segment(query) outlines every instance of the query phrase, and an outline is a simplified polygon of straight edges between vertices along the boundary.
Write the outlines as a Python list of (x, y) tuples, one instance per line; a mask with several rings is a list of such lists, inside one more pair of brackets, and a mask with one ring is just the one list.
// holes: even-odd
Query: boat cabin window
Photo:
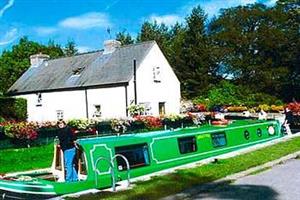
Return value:
[(194, 136), (190, 136), (192, 137), (186, 137), (178, 138), (179, 149), (181, 154), (184, 154), (193, 152), (197, 151), (196, 137)]
[(226, 136), (225, 132), (218, 132), (216, 133), (212, 133), (211, 135), (213, 147), (219, 147), (226, 146), (227, 144)]
[[(130, 169), (146, 166), (150, 164), (149, 157), (148, 147), (147, 144), (138, 144), (136, 145), (124, 146), (115, 148), (115, 155), (120, 154), (126, 157), (129, 163)], [(126, 163), (124, 159), (121, 157), (117, 157), (116, 159), (118, 168), (120, 171), (128, 169), (127, 168)]]
[(244, 136), (246, 140), (249, 140), (250, 138), (250, 133), (247, 129), (245, 132), (244, 130)]

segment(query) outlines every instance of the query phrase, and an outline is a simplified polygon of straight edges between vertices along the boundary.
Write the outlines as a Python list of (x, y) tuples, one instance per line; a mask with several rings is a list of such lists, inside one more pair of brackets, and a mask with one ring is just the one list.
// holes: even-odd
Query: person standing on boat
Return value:
[(66, 182), (71, 182), (78, 181), (78, 176), (74, 166), (74, 161), (76, 153), (76, 148), (75, 141), (76, 139), (71, 130), (71, 128), (66, 125), (65, 121), (61, 120), (59, 120), (57, 124), (59, 129), (58, 134), (58, 136), (60, 144), (60, 148), (62, 149), (64, 156), (64, 162), (65, 166), (66, 174), (65, 178)]

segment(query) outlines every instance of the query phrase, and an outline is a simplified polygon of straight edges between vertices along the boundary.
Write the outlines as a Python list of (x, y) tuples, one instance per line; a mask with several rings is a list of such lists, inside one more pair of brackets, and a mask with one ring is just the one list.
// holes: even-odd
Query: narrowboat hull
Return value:
[[(0, 179), (0, 194), (10, 196), (19, 196), (19, 198), (41, 199), (53, 196), (79, 192), (90, 189), (103, 189), (111, 187), (118, 181), (125, 180), (129, 177), (129, 172), (131, 178), (138, 177), (174, 167), (194, 162), (207, 158), (231, 152), (240, 149), (266, 142), (282, 137), (281, 128), (279, 122), (275, 121), (260, 121), (256, 120), (244, 121), (237, 121), (227, 126), (214, 126), (208, 125), (203, 127), (153, 132), (138, 134), (81, 139), (77, 141), (78, 145), (82, 148), (83, 156), (79, 162), (84, 164), (84, 170), (80, 170), (79, 174), (84, 171), (85, 177), (77, 182), (61, 182), (56, 179), (52, 180), (46, 180), (38, 178), (21, 181), (17, 179), (6, 180)], [(52, 168), (53, 174), (57, 174), (56, 166), (55, 162), (62, 162), (63, 158), (57, 159), (58, 153), (54, 159)], [(63, 165), (59, 167), (63, 170)]]
[(6, 180), (1, 180), (0, 183), (0, 197), (2, 197), (2, 199), (42, 199), (49, 198), (53, 197), (57, 195), (54, 191), (54, 189), (52, 185), (43, 184), (35, 182), (30, 182)]

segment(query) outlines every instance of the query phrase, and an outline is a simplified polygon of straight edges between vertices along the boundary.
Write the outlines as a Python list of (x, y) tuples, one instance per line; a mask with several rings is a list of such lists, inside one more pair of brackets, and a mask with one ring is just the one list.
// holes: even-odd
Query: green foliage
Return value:
[(294, 47), (299, 46), (299, 22), (294, 21), (296, 17), (276, 7), (272, 9), (261, 4), (250, 4), (250, 5), (231, 8), (223, 10), (220, 16), (212, 21), (210, 25), (210, 34), (213, 42), (219, 50), (218, 61), (226, 68), (227, 74), (232, 74), (237, 84), (247, 86), (250, 90), (261, 93), (265, 93), (291, 100), (292, 97), (299, 97), (296, 91), (299, 86), (297, 82), (299, 79), (299, 70), (296, 70), (299, 60), (299, 49)]
[(5, 94), (11, 85), (30, 67), (30, 56), (38, 53), (42, 53), (47, 54), (52, 58), (57, 58), (63, 56), (64, 54), (60, 46), (51, 41), (50, 40), (48, 45), (42, 45), (36, 42), (31, 41), (26, 37), (20, 38), (19, 44), (13, 46), (11, 51), (3, 51), (3, 52), (0, 58), (0, 92)]
[(262, 104), (271, 105), (283, 105), (283, 102), (275, 97), (264, 93), (256, 93), (250, 90), (246, 87), (233, 84), (229, 81), (222, 81), (209, 91), (207, 96), (199, 96), (192, 101), (196, 104), (202, 104), (206, 105), (210, 109), (216, 106), (224, 106), (229, 105), (236, 106), (243, 105), (249, 107), (256, 107)]
[(28, 119), (27, 118), (27, 103), (26, 99), (18, 98), (14, 98), (0, 97), (0, 107), (1, 107), (0, 111), (0, 115), (7, 119), (24, 120)]
[(73, 56), (77, 54), (78, 52), (78, 48), (77, 50), (76, 45), (74, 41), (73, 40), (69, 40), (65, 46), (63, 50), (66, 57), (67, 56)]
[(67, 124), (71, 127), (76, 129), (79, 130), (84, 130), (88, 128), (89, 126), (89, 121), (86, 119), (71, 119), (73, 120), (69, 120)]
[(149, 22), (147, 21), (142, 24), (141, 30), (137, 37), (137, 42), (141, 42), (146, 41), (155, 40), (163, 52), (167, 57), (168, 58), (170, 57), (169, 53), (170, 47), (171, 33), (169, 27), (162, 23), (163, 24), (159, 24), (155, 21), (153, 22)]
[(132, 104), (134, 105), (127, 106), (129, 107), (127, 108), (130, 115), (131, 116), (141, 115), (145, 110), (145, 107), (142, 105), (137, 104), (139, 105)]
[(15, 101), (14, 106), (14, 110), (16, 117), (16, 119), (21, 120), (26, 120), (27, 118), (27, 100), (22, 98), (16, 98)]
[(118, 32), (116, 35), (116, 40), (120, 41), (121, 43), (121, 45), (126, 45), (133, 44), (134, 42), (134, 40), (129, 33), (126, 33), (126, 31), (122, 31), (124, 32)]

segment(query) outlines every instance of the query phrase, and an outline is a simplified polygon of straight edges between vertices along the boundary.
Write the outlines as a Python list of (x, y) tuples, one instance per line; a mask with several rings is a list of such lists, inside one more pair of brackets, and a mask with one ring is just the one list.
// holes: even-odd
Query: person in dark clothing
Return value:
[(58, 136), (60, 144), (60, 148), (62, 149), (64, 156), (64, 161), (66, 173), (66, 177), (65, 178), (67, 182), (71, 182), (78, 181), (78, 176), (74, 166), (74, 160), (76, 153), (76, 148), (75, 141), (76, 139), (72, 132), (70, 127), (68, 127), (64, 121), (62, 120), (61, 120), (57, 122), (58, 129), (59, 127)]
[(288, 109), (290, 108), (286, 108), (285, 111), (285, 119), (288, 124), (294, 123), (293, 122), (293, 112), (292, 114), (291, 110)]
[(293, 114), (289, 108), (287, 106), (285, 109), (285, 119), (284, 123), (287, 133), (288, 134), (292, 134), (291, 130), (290, 129), (290, 124), (294, 123), (293, 122)]

